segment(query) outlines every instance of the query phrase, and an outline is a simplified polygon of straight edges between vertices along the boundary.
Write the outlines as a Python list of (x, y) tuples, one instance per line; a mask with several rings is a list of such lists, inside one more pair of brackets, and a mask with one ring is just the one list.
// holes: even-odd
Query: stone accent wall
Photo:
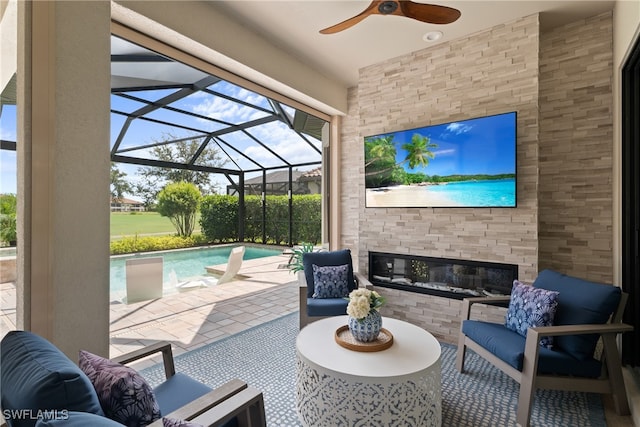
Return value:
[(595, 281), (611, 283), (613, 279), (613, 249), (612, 245), (613, 209), (612, 183), (613, 177), (613, 69), (612, 14), (609, 12), (556, 29), (540, 37), (540, 134), (539, 259), (540, 269), (549, 268)]
[[(517, 264), (520, 280), (533, 281), (541, 267), (554, 267), (562, 272), (578, 274), (579, 265), (589, 265), (591, 272), (596, 273), (611, 265), (611, 258), (600, 259), (611, 245), (611, 137), (602, 133), (610, 128), (611, 88), (604, 85), (607, 65), (611, 62), (611, 28), (601, 16), (554, 30), (541, 42), (538, 15), (532, 15), (470, 36), (370, 66), (361, 70), (359, 84), (349, 92), (349, 114), (343, 121), (341, 154), (342, 166), (342, 247), (351, 247), (358, 270), (367, 273), (369, 251), (377, 251)], [(517, 182), (517, 208), (365, 208), (363, 137), (368, 135), (501, 113), (518, 111)], [(461, 301), (383, 288), (378, 288), (389, 299), (382, 314), (421, 325), (442, 341), (457, 342)], [(541, 89), (541, 73), (550, 71), (553, 63), (561, 64), (561, 72), (586, 83), (569, 90), (565, 79), (546, 77)], [(505, 309), (492, 307), (478, 307), (473, 314), (484, 319), (502, 321)], [(588, 137), (574, 147), (553, 144), (551, 140), (561, 137), (571, 143), (593, 129), (596, 138)], [(557, 107), (549, 109), (538, 105), (568, 90), (571, 100), (565, 105), (562, 96), (556, 100)], [(553, 252), (563, 244), (574, 262), (567, 267)], [(553, 218), (553, 210), (569, 207), (573, 213), (563, 219)], [(572, 76), (581, 66), (596, 73), (593, 77)], [(550, 110), (571, 115), (570, 120), (560, 123)], [(567, 161), (573, 161), (581, 167), (562, 172)], [(558, 235), (557, 228), (573, 229), (568, 235)], [(579, 211), (579, 205), (596, 211), (595, 215)], [(576, 66), (570, 58), (575, 55), (583, 57)], [(550, 171), (558, 173), (550, 178), (542, 175)], [(542, 201), (550, 192), (555, 196), (549, 201)], [(574, 46), (563, 51), (558, 44)], [(556, 161), (558, 153), (564, 153), (561, 162)], [(599, 182), (599, 173), (604, 175), (604, 183)], [(539, 219), (540, 205), (545, 217)], [(566, 181), (579, 188), (566, 187)]]

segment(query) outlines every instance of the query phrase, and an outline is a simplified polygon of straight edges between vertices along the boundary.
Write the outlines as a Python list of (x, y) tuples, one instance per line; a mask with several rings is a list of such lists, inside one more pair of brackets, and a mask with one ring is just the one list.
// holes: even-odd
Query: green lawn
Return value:
[[(127, 236), (151, 234), (174, 234), (177, 232), (168, 218), (160, 216), (157, 212), (138, 212), (134, 213), (122, 212), (111, 212), (110, 218), (110, 234), (112, 239)], [(200, 232), (199, 218), (198, 214), (196, 226), (194, 232)]]

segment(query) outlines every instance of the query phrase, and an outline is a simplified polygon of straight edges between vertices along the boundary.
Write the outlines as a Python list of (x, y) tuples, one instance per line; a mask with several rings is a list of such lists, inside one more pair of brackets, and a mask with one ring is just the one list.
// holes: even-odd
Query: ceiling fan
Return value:
[(373, 0), (369, 6), (359, 14), (339, 23), (324, 29), (320, 30), (320, 34), (333, 34), (347, 29), (363, 20), (370, 15), (393, 15), (402, 16), (433, 24), (448, 24), (457, 20), (461, 14), (459, 10), (444, 6), (420, 3), (415, 2), (408, 0)]

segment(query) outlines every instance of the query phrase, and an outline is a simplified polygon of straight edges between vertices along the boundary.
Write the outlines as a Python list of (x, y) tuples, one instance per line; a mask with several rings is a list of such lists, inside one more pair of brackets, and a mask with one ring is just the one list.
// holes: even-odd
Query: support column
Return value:
[(51, 2), (19, 2), (18, 19), (18, 251), (17, 311), (18, 328), (32, 331), (49, 339), (74, 361), (80, 348), (107, 356), (109, 346), (109, 188), (110, 76), (110, 2), (103, 1)]

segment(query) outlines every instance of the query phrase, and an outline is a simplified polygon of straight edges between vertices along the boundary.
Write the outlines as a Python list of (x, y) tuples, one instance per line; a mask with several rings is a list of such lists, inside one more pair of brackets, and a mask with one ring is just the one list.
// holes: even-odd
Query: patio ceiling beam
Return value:
[[(181, 114), (212, 122), (220, 124), (227, 126), (232, 126), (233, 123), (228, 122), (211, 117), (199, 114), (184, 110), (179, 108), (166, 105), (164, 109)], [(147, 104), (152, 104), (152, 102), (145, 99), (134, 96), (127, 94), (116, 94), (119, 96), (131, 100)]]
[(242, 100), (222, 93), (205, 87), (202, 91), (211, 95), (217, 96), (230, 101), (234, 103), (240, 104), (250, 108), (259, 110), (268, 114), (273, 114), (273, 111), (264, 108), (250, 103)]
[(111, 54), (111, 62), (122, 62), (127, 63), (136, 62), (140, 63), (161, 62), (175, 62), (170, 59), (163, 56), (158, 55), (140, 54)]
[(115, 154), (123, 153), (127, 152), (136, 151), (149, 148), (155, 148), (153, 147), (168, 145), (184, 141), (192, 140), (202, 138), (206, 136), (206, 135), (195, 136), (191, 136), (167, 141), (163, 141), (137, 146), (120, 149), (112, 153)]
[(240, 124), (234, 124), (227, 128), (211, 132), (208, 132), (211, 136), (216, 137), (227, 134), (253, 127), (272, 122), (280, 120), (279, 118), (271, 113), (270, 115), (247, 122)]
[[(126, 93), (131, 92), (149, 91), (151, 86), (128, 86), (126, 87), (116, 87), (111, 89), (111, 94), (119, 96), (126, 96)], [(185, 87), (190, 84), (167, 84), (165, 85), (159, 85), (153, 86), (153, 90), (159, 90), (180, 89)]]
[(282, 119), (282, 121), (286, 123), (290, 129), (294, 131), (313, 149), (319, 154), (322, 152), (312, 144), (304, 134), (296, 129), (295, 128), (292, 118), (286, 112), (282, 107), (281, 103), (273, 100), (269, 99), (269, 101), (275, 110)]
[(264, 148), (288, 166), (290, 166), (289, 162), (283, 158), (273, 150), (259, 140), (246, 130), (243, 130), (243, 133), (250, 137), (252, 140)]
[(151, 159), (147, 159), (124, 156), (116, 155), (111, 155), (111, 161), (119, 163), (123, 163), (154, 167), (189, 170), (213, 173), (236, 175), (242, 174), (241, 172), (223, 168), (201, 165), (190, 165), (182, 163), (170, 162)]
[(17, 147), (16, 141), (0, 140), (0, 149), (4, 150), (15, 151), (16, 151)]
[[(218, 77), (208, 76), (204, 78), (156, 101), (151, 102), (147, 105), (129, 114), (138, 118), (169, 105), (195, 93), (206, 87), (221, 80)], [(149, 86), (148, 90), (156, 90), (154, 86)]]
[(118, 114), (126, 116), (131, 120), (136, 119), (142, 120), (158, 124), (166, 125), (167, 126), (179, 128), (196, 132), (202, 134), (208, 134), (209, 132), (205, 130), (195, 128), (174, 123), (152, 118), (146, 117), (133, 117), (128, 113), (116, 110), (111, 110), (112, 113)]
[(190, 160), (189, 159), (188, 165), (194, 165), (196, 160), (200, 157), (202, 153), (211, 140), (213, 138), (209, 135), (204, 138), (204, 139)]
[(225, 150), (220, 143), (222, 143), (231, 149), (244, 158), (257, 166), (257, 167), (262, 168), (263, 166), (239, 150), (234, 146), (227, 142), (219, 136), (215, 138), (215, 139), (218, 144), (218, 145), (223, 152), (231, 159), (238, 168), (240, 168), (240, 167)]
[[(282, 169), (287, 166), (280, 165), (282, 166), (277, 166), (265, 167), (260, 169), (246, 170), (242, 171), (246, 174), (247, 173), (262, 172), (264, 169), (265, 171)], [(321, 165), (321, 161), (316, 161), (318, 162), (309, 162), (294, 164), (293, 164), (289, 166), (294, 168), (303, 167)]]

